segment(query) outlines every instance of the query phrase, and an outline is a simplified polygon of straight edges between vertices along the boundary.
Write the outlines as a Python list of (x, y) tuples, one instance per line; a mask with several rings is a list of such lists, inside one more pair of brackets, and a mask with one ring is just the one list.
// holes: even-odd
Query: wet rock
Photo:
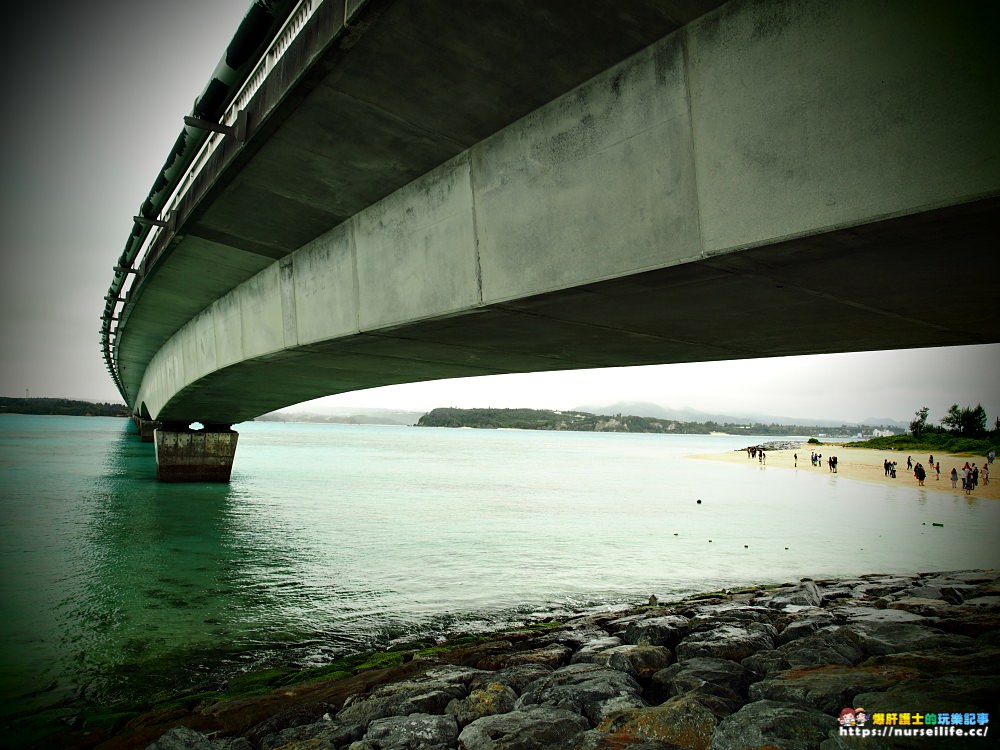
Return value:
[(324, 714), (335, 713), (335, 707), (325, 704), (317, 705), (295, 706), (279, 712), (251, 728), (244, 736), (254, 745), (263, 744), (265, 739), (275, 735), (287, 729), (310, 725), (320, 722)]
[(541, 648), (524, 651), (494, 654), (483, 658), (478, 665), (479, 669), (498, 670), (524, 664), (539, 664), (555, 668), (567, 665), (574, 651), (569, 647), (559, 644), (552, 644)]
[(761, 677), (770, 676), (789, 668), (825, 665), (840, 665), (849, 666), (858, 664), (865, 659), (866, 655), (853, 633), (845, 628), (839, 628), (832, 630), (826, 630), (786, 643), (774, 650), (758, 652), (742, 660), (741, 664)]
[(624, 711), (610, 716), (599, 725), (598, 729), (605, 732), (629, 735), (658, 740), (694, 750), (706, 750), (710, 746), (715, 729), (722, 718), (710, 704), (711, 700), (692, 692), (672, 698), (659, 706)]
[(672, 665), (654, 674), (652, 682), (665, 695), (671, 697), (689, 693), (697, 695), (710, 695), (721, 699), (727, 709), (726, 714), (734, 712), (747, 700), (749, 687), (753, 679), (753, 674), (740, 664), (729, 660), (714, 658), (698, 657)]
[(973, 711), (995, 714), (1000, 695), (1000, 674), (987, 675), (946, 675), (929, 679), (924, 678), (904, 680), (884, 691), (859, 693), (854, 700), (871, 714), (877, 712), (894, 712), (902, 710), (926, 710), (931, 707), (934, 711), (968, 712)]
[(896, 623), (871, 621), (855, 621), (845, 627), (865, 654), (870, 655), (881, 655), (911, 651), (918, 651), (934, 649), (944, 649), (967, 650), (973, 646), (973, 640), (966, 636), (945, 633), (937, 629), (917, 624), (905, 622)]
[(932, 622), (925, 617), (905, 610), (888, 609), (888, 601), (879, 601), (886, 606), (880, 608), (869, 606), (852, 607), (844, 609), (844, 615), (849, 622), (874, 622), (897, 623), (928, 624)]
[(472, 690), (466, 698), (460, 700), (456, 699), (451, 701), (446, 708), (446, 713), (454, 717), (459, 727), (464, 727), (476, 720), (485, 716), (509, 712), (513, 709), (518, 697), (517, 693), (509, 686), (500, 682), (492, 682), (484, 687)]
[(621, 637), (605, 635), (605, 637), (592, 640), (585, 644), (575, 652), (571, 658), (570, 663), (606, 663), (607, 658), (596, 658), (600, 654), (609, 649), (622, 645)]
[(822, 597), (820, 591), (814, 582), (810, 580), (802, 580), (799, 585), (789, 590), (780, 591), (770, 598), (767, 606), (777, 609), (783, 609), (790, 606), (806, 606), (813, 607), (821, 605)]
[(706, 626), (712, 626), (722, 622), (738, 623), (753, 622), (761, 622), (772, 623), (778, 614), (766, 606), (743, 604), (728, 601), (718, 604), (700, 607), (689, 621), (690, 631), (701, 630)]
[(920, 673), (916, 670), (884, 666), (848, 667), (835, 664), (786, 670), (773, 677), (755, 683), (748, 688), (750, 701), (771, 700), (808, 706), (832, 715), (847, 705), (855, 705), (852, 701), (858, 693), (884, 690), (904, 679), (917, 677)]
[(670, 665), (674, 659), (673, 655), (667, 647), (644, 645), (623, 645), (610, 648), (596, 655), (592, 663), (600, 664), (626, 673), (641, 681), (648, 680), (656, 672)]
[(833, 628), (842, 623), (831, 612), (818, 608), (802, 613), (792, 618), (780, 631), (776, 640), (777, 644), (784, 644), (812, 634), (825, 629)]
[(475, 689), (482, 688), (492, 682), (500, 682), (508, 686), (519, 696), (528, 684), (551, 674), (554, 670), (548, 665), (532, 663), (527, 663), (510, 667), (494, 672), (486, 672), (484, 677), (473, 680), (471, 687)]
[(593, 626), (589, 627), (581, 624), (572, 629), (556, 632), (536, 640), (539, 645), (547, 645), (554, 643), (570, 647), (575, 653), (587, 648), (596, 643), (606, 642), (610, 639), (617, 639), (619, 643), (613, 643), (609, 645), (618, 645), (621, 641), (604, 630)]
[(148, 746), (146, 750), (218, 750), (218, 746), (204, 735), (186, 727), (181, 726), (171, 729), (162, 735), (159, 739)]
[(594, 726), (611, 711), (642, 706), (646, 705), (641, 696), (641, 687), (633, 678), (623, 672), (593, 665), (579, 664), (558, 669), (553, 674), (527, 686), (517, 703), (517, 708), (524, 708), (535, 704), (552, 706), (573, 711), (586, 717)]
[(933, 618), (947, 615), (953, 606), (941, 599), (933, 599), (908, 596), (891, 601), (888, 605), (888, 609), (899, 610), (903, 610), (927, 618)]
[(769, 700), (763, 700), (746, 704), (738, 711), (720, 722), (716, 729), (710, 746), (711, 750), (744, 750), (748, 748), (776, 747), (782, 750), (812, 750), (827, 738), (829, 732), (837, 726), (836, 719), (832, 716), (810, 708)]
[(296, 750), (300, 748), (330, 748), (339, 747), (360, 739), (364, 733), (364, 727), (358, 724), (348, 725), (330, 721), (321, 721), (310, 724), (287, 728), (263, 737), (258, 744), (260, 750)]
[(685, 750), (678, 746), (659, 740), (646, 738), (631, 734), (624, 734), (618, 733), (608, 734), (598, 730), (591, 730), (577, 736), (574, 742), (566, 746), (566, 750)]
[(549, 706), (533, 706), (523, 710), (481, 718), (465, 727), (459, 735), (458, 742), (460, 750), (555, 750), (590, 728), (587, 720), (577, 713), (563, 709)]
[(722, 658), (739, 661), (761, 650), (773, 649), (776, 632), (772, 625), (754, 622), (739, 625), (724, 623), (710, 629), (689, 634), (678, 644), (675, 651), (678, 661), (684, 661), (691, 658), (700, 657)]
[(403, 717), (389, 717), (373, 721), (363, 739), (376, 750), (444, 750), (453, 747), (458, 736), (458, 728), (454, 717), (446, 715), (411, 714)]
[(912, 587), (918, 579), (914, 577), (872, 576), (862, 576), (864, 582), (855, 587), (855, 595), (870, 598), (878, 598), (893, 594)]
[(967, 610), (963, 606), (934, 620), (934, 627), (945, 632), (968, 636), (974, 638), (986, 635), (992, 632), (1000, 631), (1000, 614), (994, 613), (980, 613)]
[(688, 618), (678, 615), (666, 615), (637, 621), (628, 625), (623, 638), (625, 643), (631, 645), (646, 645), (661, 646), (673, 649), (690, 630)]
[(869, 658), (860, 666), (884, 669), (913, 670), (930, 677), (953, 674), (974, 675), (992, 675), (1000, 673), (1000, 649), (985, 646), (967, 654), (958, 654), (938, 652), (906, 652)]
[(478, 673), (474, 670), (461, 670), (457, 669), (436, 674), (430, 673), (423, 679), (388, 684), (377, 689), (368, 697), (355, 698), (346, 703), (336, 717), (338, 722), (346, 725), (357, 724), (367, 726), (374, 720), (394, 716), (402, 716), (415, 713), (442, 714), (451, 700), (464, 698), (469, 693), (463, 679), (471, 680)]

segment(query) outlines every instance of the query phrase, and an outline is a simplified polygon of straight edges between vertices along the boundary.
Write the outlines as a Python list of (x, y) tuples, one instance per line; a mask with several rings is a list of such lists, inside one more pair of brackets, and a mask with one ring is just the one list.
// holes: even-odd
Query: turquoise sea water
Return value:
[(900, 486), (861, 483), (809, 467), (792, 470), (694, 460), (685, 456), (736, 449), (751, 441), (745, 437), (674, 436), (263, 423), (244, 423), (231, 484), (158, 484), (152, 450), (123, 419), (2, 415), (0, 419), (0, 701), (7, 716), (79, 699), (101, 702), (152, 698), (190, 687), (216, 684), (237, 672), (279, 663), (311, 665), (417, 634), (487, 627), (545, 610), (622, 605), (743, 583), (784, 581), (808, 577), (1000, 566), (1000, 503)]

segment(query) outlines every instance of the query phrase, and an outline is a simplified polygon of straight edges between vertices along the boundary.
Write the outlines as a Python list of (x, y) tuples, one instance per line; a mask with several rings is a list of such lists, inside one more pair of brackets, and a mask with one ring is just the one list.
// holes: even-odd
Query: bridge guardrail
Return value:
[[(139, 267), (147, 267), (156, 256), (162, 238), (173, 231), (173, 221), (176, 210), (199, 174), (226, 136), (222, 133), (205, 131), (186, 124), (149, 195), (140, 208), (125, 248), (116, 265), (101, 319), (101, 348), (109, 374), (126, 402), (128, 397), (114, 358), (118, 329), (122, 315), (141, 283)], [(324, 0), (302, 0), (270, 3), (269, 7), (257, 0), (248, 11), (208, 85), (195, 103), (192, 116), (228, 127), (235, 127), (239, 116), (319, 5)], [(237, 44), (245, 45), (255, 34), (261, 37), (255, 47), (264, 49), (256, 56), (256, 64), (246, 63), (235, 70), (228, 63), (230, 48)], [(273, 18), (267, 29), (263, 29), (262, 11)], [(219, 84), (226, 86), (228, 77), (228, 88), (220, 98)]]

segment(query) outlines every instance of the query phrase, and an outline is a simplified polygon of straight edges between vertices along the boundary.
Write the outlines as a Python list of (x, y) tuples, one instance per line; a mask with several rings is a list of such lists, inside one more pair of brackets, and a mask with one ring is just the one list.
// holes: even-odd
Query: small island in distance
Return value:
[(560, 411), (536, 409), (514, 409), (482, 408), (476, 409), (436, 408), (421, 417), (416, 424), (420, 427), (460, 427), (484, 429), (517, 429), (682, 434), (707, 434), (720, 433), (736, 435), (820, 435), (834, 437), (851, 437), (876, 433), (883, 435), (897, 434), (902, 431), (895, 426), (846, 424), (838, 426), (746, 422), (740, 423), (708, 421), (695, 422), (629, 415), (601, 415), (580, 411)]

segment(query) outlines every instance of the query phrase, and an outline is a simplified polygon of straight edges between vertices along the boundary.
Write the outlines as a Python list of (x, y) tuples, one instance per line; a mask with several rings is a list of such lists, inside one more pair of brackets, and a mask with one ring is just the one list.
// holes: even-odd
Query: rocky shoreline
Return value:
[[(654, 602), (627, 612), (584, 614), (508, 632), (462, 638), (442, 645), (395, 649), (388, 668), (351, 671), (222, 702), (195, 697), (130, 719), (113, 728), (67, 733), (38, 747), (173, 750), (605, 750), (613, 748), (719, 750), (762, 748), (839, 750), (844, 748), (993, 747), (989, 724), (1000, 708), (1000, 571), (975, 570), (914, 575), (867, 575), (852, 579), (815, 580), (705, 594), (666, 604)], [(839, 717), (843, 709), (864, 709), (854, 726), (842, 726)]]

